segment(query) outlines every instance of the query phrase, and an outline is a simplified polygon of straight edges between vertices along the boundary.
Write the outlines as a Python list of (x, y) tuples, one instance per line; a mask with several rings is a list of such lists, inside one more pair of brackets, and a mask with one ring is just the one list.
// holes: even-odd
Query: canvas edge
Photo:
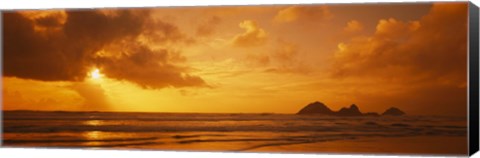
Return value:
[(468, 135), (468, 151), (470, 156), (477, 152), (479, 149), (479, 8), (473, 3), (469, 1), (468, 16), (468, 29), (469, 33), (468, 36), (468, 47), (469, 51), (468, 62), (468, 80), (469, 84), (468, 89)]
[[(468, 3), (468, 64), (467, 62), (468, 70), (467, 78), (468, 76), (468, 102), (467, 106), (468, 118), (468, 152), (470, 156), (479, 151), (479, 88), (479, 35), (479, 7), (472, 2), (470, 0)], [(3, 44), (4, 44), (3, 37), (3, 14), (5, 11), (28, 10), (30, 9), (0, 9), (0, 73), (3, 74), (3, 53), (4, 49)], [(0, 82), (0, 107), (0, 147), (3, 147), (3, 78)], [(208, 5), (202, 6), (158, 6), (134, 7), (135, 8), (144, 8), (167, 7), (212, 7)], [(405, 3), (403, 2), (372, 2), (368, 3), (349, 3), (352, 4), (372, 4)], [(47, 8), (44, 10), (55, 9), (98, 9), (96, 8)], [(311, 4), (299, 4), (301, 5), (340, 4), (340, 5), (344, 3), (313, 3)], [(419, 2), (405, 2), (408, 3), (432, 3), (437, 1), (421, 1)], [(256, 4), (259, 5), (294, 5), (292, 4)], [(125, 9), (129, 7), (115, 7), (111, 8), (107, 7), (105, 8), (112, 9), (116, 8), (121, 9)], [(225, 5), (215, 6), (213, 7), (236, 6), (238, 5)], [(463, 2), (461, 1), (447, 1), (447, 3)], [(380, 156), (383, 154), (372, 154), (372, 156)], [(409, 156), (407, 153), (407, 155), (397, 154), (397, 156)], [(315, 153), (318, 154), (330, 154), (328, 153)], [(356, 156), (363, 156), (361, 155), (353, 154)], [(392, 156), (387, 154), (383, 156)], [(244, 5), (248, 7), (252, 5)]]
[(0, 111), (0, 147), (3, 146), (3, 108), (3, 62), (3, 49), (4, 51), (3, 42), (4, 44), (3, 37), (3, 12), (4, 11), (0, 10), (0, 72), (2, 75), (2, 79), (0, 82)]

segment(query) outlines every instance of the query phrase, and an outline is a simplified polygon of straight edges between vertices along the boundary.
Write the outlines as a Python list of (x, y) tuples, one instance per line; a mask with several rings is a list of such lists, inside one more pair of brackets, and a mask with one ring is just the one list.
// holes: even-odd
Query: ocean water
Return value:
[[(206, 114), (184, 113), (125, 113), (103, 112), (48, 112), (26, 111), (3, 111), (3, 146), (88, 148), (141, 149), (203, 151), (271, 151), (286, 152), (301, 151), (298, 145), (310, 145), (314, 152), (322, 152), (327, 149), (318, 147), (323, 143), (332, 142), (348, 142), (360, 144), (354, 147), (368, 146), (390, 138), (418, 138), (419, 141), (432, 140), (432, 144), (438, 144), (445, 143), (447, 148), (449, 143), (447, 138), (467, 138), (466, 118), (458, 117), (423, 116), (381, 117), (351, 117), (311, 116), (280, 114)], [(451, 154), (461, 154), (457, 150)], [(442, 148), (425, 151), (431, 152)], [(434, 139), (422, 139), (428, 137)], [(367, 148), (363, 151), (371, 151)], [(345, 147), (346, 151), (351, 150)], [(415, 150), (406, 152), (415, 152)]]

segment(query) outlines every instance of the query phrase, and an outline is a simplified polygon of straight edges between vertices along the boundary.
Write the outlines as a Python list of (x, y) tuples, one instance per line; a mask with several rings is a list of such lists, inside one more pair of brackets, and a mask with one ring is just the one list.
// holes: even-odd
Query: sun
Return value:
[(102, 74), (101, 74), (99, 69), (96, 68), (90, 72), (90, 77), (93, 79), (98, 80), (102, 78)]

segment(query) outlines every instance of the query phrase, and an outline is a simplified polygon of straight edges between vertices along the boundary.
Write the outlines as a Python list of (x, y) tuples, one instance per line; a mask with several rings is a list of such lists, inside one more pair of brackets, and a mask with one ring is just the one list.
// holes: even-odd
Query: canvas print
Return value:
[(423, 3), (318, 4), (286, 5), (216, 6), (136, 8), (112, 8), (3, 11), (2, 16), (3, 47), (2, 106), (3, 146), (16, 147), (198, 151), (308, 153), (418, 154), (423, 155), (467, 155), (467, 50), (468, 2)]

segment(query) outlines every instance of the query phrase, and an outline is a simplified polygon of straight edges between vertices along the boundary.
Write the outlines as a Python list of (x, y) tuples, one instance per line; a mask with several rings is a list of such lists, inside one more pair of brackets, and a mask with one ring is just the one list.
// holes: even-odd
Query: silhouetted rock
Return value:
[(362, 114), (359, 109), (355, 104), (352, 104), (349, 108), (345, 108), (345, 107), (340, 109), (337, 113), (336, 111), (336, 115), (341, 116), (361, 116)]
[(388, 109), (383, 113), (381, 114), (383, 115), (396, 116), (400, 116), (405, 115), (405, 113), (399, 109), (394, 107), (392, 107)]
[(297, 114), (317, 114), (328, 115), (332, 115), (333, 113), (334, 112), (327, 107), (327, 106), (320, 102), (316, 101), (316, 102), (311, 103), (306, 106), (300, 110)]
[(378, 113), (374, 112), (368, 112), (362, 115), (366, 116), (380, 116)]
[[(308, 114), (323, 115), (344, 116), (380, 116), (378, 113), (374, 112), (361, 113), (361, 112), (358, 106), (354, 104), (347, 108), (345, 107), (342, 108), (338, 111), (333, 111), (324, 104), (320, 102), (316, 101), (316, 102), (311, 103), (306, 106), (300, 110), (297, 114)], [(405, 115), (405, 113), (397, 108), (393, 107), (388, 109), (381, 115), (398, 116)]]

